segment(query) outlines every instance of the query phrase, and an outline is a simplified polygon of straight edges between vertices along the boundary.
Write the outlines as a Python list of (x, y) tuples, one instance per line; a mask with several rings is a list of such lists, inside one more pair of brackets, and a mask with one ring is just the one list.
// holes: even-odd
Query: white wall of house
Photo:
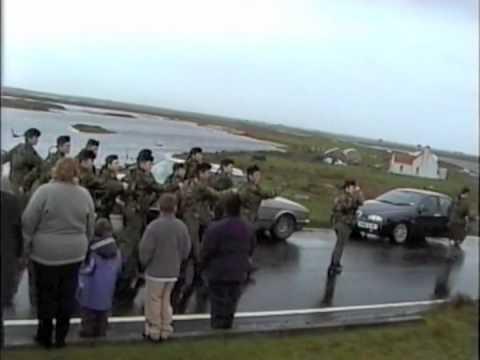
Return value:
[(417, 156), (414, 161), (412, 165), (400, 163), (395, 161), (395, 157), (393, 154), (390, 164), (389, 172), (396, 174), (412, 176), (435, 179), (445, 179), (447, 174), (439, 170), (438, 161), (437, 156), (432, 153), (429, 148), (425, 148), (421, 153), (416, 153), (411, 155)]

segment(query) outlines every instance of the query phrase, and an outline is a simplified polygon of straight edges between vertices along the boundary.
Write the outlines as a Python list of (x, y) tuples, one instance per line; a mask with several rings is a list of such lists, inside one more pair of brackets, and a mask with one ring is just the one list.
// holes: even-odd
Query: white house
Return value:
[(434, 179), (446, 179), (447, 175), (447, 169), (439, 168), (438, 161), (438, 157), (432, 153), (429, 147), (425, 147), (420, 151), (412, 153), (393, 152), (390, 164), (389, 172), (395, 174), (413, 176)]

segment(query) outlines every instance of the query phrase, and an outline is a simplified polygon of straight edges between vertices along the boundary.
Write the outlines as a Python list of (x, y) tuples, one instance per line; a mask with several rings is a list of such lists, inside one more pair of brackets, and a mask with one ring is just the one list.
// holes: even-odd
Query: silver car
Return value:
[[(258, 231), (268, 231), (272, 237), (277, 240), (286, 240), (296, 231), (302, 230), (304, 226), (308, 225), (310, 222), (308, 209), (302, 205), (282, 197), (276, 197), (272, 199), (263, 200), (259, 209), (257, 221), (255, 225)], [(161, 160), (154, 165), (152, 171), (156, 179), (159, 183), (163, 183), (171, 172), (174, 163), (183, 163), (185, 160), (169, 157)], [(247, 180), (242, 170), (235, 168), (233, 174), (233, 181), (237, 187)], [(212, 164), (212, 173), (216, 173), (220, 166), (216, 164)]]

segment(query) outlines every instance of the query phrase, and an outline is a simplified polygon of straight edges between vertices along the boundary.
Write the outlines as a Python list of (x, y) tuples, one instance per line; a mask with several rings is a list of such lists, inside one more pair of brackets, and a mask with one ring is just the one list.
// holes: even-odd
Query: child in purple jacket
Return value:
[(103, 217), (97, 220), (95, 227), (95, 237), (89, 248), (89, 252), (86, 259), (79, 272), (78, 299), (81, 308), (82, 320), (80, 334), (81, 337), (102, 337), (106, 335), (109, 313), (112, 307), (114, 291), (118, 275), (121, 269), (121, 256), (114, 239), (112, 235), (113, 231), (112, 227), (109, 221)]

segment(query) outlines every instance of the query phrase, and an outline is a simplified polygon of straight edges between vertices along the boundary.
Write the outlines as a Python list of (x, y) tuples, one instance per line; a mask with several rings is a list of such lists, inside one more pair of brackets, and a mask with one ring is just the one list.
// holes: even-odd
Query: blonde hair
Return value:
[(53, 179), (56, 181), (71, 183), (75, 183), (75, 178), (78, 178), (79, 174), (79, 169), (77, 161), (71, 158), (63, 158), (58, 161), (53, 169), (52, 174)]

